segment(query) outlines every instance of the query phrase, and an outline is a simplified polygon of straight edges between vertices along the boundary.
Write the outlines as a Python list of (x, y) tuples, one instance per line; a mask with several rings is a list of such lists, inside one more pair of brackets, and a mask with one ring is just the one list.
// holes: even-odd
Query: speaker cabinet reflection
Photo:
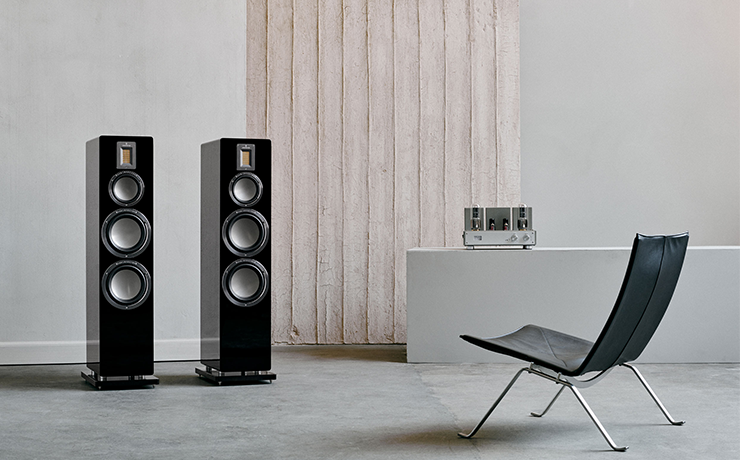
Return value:
[(271, 211), (270, 193), (271, 163), (271, 141), (267, 139), (245, 139), (223, 138), (201, 145), (201, 363), (205, 365), (206, 371), (196, 368), (197, 374), (214, 383), (243, 383), (253, 381), (271, 381), (277, 377), (271, 371), (271, 349), (270, 261), (271, 255), (270, 225)]
[(101, 136), (86, 143), (86, 257), (87, 365), (91, 374), (82, 373), (83, 378), (99, 389), (136, 387), (157, 384), (159, 380), (152, 375), (154, 370), (153, 257), (153, 195), (150, 188), (153, 183), (153, 141), (151, 137), (129, 136)]

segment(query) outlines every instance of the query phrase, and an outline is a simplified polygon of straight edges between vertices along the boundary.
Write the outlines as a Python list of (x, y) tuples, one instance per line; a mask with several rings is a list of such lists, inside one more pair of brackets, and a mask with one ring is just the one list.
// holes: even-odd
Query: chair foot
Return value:
[(522, 373), (522, 372), (530, 370), (526, 367), (518, 371), (510, 382), (480, 421), (477, 425), (471, 432), (467, 434), (463, 433), (458, 433), (458, 436), (462, 438), (469, 439), (473, 437), (482, 426), (493, 411), (501, 401), (511, 388)]
[(648, 392), (654, 401), (658, 406), (668, 421), (673, 425), (680, 426), (686, 423), (684, 420), (675, 420), (670, 414), (659, 399), (655, 393), (641, 374), (633, 365), (626, 363), (622, 365), (631, 369), (641, 383)]
[(569, 385), (567, 387), (571, 390), (587, 413), (599, 430), (602, 435), (613, 450), (623, 452), (627, 450), (628, 446), (621, 447), (616, 445), (616, 444), (609, 435), (592, 410), (580, 393), (577, 388)]
[(558, 398), (565, 388), (566, 387), (561, 385), (561, 386), (559, 390), (555, 396), (548, 405), (542, 413), (531, 412), (531, 415), (538, 418), (542, 417), (547, 413), (554, 403)]

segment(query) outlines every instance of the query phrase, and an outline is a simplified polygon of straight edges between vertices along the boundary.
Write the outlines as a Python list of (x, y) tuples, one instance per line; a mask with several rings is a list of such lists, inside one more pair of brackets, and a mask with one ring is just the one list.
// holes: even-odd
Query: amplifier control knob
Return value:
[(529, 241), (530, 237), (528, 234), (526, 234), (523, 236), (523, 240), (525, 241)]
[(513, 241), (517, 241), (518, 239), (517, 235), (512, 235), (510, 239), (513, 243)]

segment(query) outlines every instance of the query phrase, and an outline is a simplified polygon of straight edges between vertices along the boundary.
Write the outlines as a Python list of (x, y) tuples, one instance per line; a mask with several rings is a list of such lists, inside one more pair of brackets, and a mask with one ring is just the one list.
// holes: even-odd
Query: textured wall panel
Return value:
[(246, 52), (247, 99), (248, 103), (246, 125), (247, 137), (259, 138), (266, 136), (267, 122), (267, 35), (267, 4), (262, 0), (248, 0), (247, 5), (247, 29)]
[(446, 0), (444, 5), (445, 23), (444, 33), (445, 43), (445, 130), (444, 149), (446, 155), (444, 169), (445, 176), (444, 187), (446, 207), (445, 217), (445, 246), (461, 245), (462, 222), (461, 215), (463, 207), (471, 205), (472, 191), (472, 179), (471, 120), (472, 116), (471, 95), (471, 59), (470, 0)]
[(496, 203), (491, 198), (496, 197), (497, 173), (497, 155), (492, 154), (491, 147), (496, 145), (497, 132), (496, 125), (496, 111), (490, 110), (491, 105), (490, 101), (496, 101), (496, 79), (489, 76), (496, 75), (496, 47), (494, 21), (494, 10), (488, 0), (472, 0), (471, 17), (471, 105), (472, 109), (471, 126), (472, 202), (483, 205), (487, 204), (492, 205)]
[(344, 272), (343, 298), (344, 312), (343, 322), (344, 330), (344, 341), (348, 343), (362, 343), (368, 340), (367, 322), (368, 252), (368, 195), (369, 85), (367, 15), (368, 6), (366, 0), (344, 0), (343, 63), (343, 96), (343, 173), (344, 213), (342, 234), (335, 237), (342, 239)]
[(393, 314), (395, 281), (394, 270), (374, 270), (369, 267), (395, 267), (394, 224), (394, 172), (396, 168), (394, 142), (395, 135), (394, 124), (395, 117), (394, 96), (394, 5), (392, 0), (368, 1), (369, 88), (370, 92), (368, 178), (369, 187), (368, 218), (368, 307), (368, 341), (373, 342), (393, 342), (394, 318)]
[(419, 135), (420, 149), (420, 247), (445, 247), (445, 218), (446, 213), (445, 192), (445, 161), (447, 153), (444, 148), (445, 130), (445, 73), (444, 0), (424, 0), (424, 8), (419, 8), (419, 53), (420, 127)]
[(293, 276), (292, 291), (294, 340), (301, 343), (306, 342), (314, 344), (317, 340), (316, 264), (317, 256), (317, 201), (318, 163), (317, 159), (318, 141), (318, 119), (317, 115), (318, 101), (318, 8), (315, 0), (294, 0), (293, 105), (293, 151), (292, 248), (292, 262)]
[(342, 235), (344, 211), (343, 206), (342, 170), (343, 160), (342, 152), (343, 140), (343, 55), (341, 51), (343, 44), (342, 0), (326, 0), (319, 2), (319, 28), (318, 41), (319, 45), (318, 82), (318, 123), (319, 133), (318, 166), (317, 293), (318, 343), (342, 343), (344, 338), (343, 323), (343, 250)]
[(498, 206), (516, 206), (521, 199), (520, 170), (520, 110), (519, 97), (520, 91), (519, 64), (520, 60), (519, 45), (519, 2), (501, 1), (495, 3), (494, 16), (496, 48), (496, 97), (493, 109), (496, 114), (496, 153), (497, 169), (496, 201)]
[(406, 342), (406, 313), (405, 309), (406, 295), (406, 249), (420, 245), (420, 165), (419, 118), (420, 114), (419, 45), (419, 24), (418, 7), (412, 2), (398, 1), (395, 6), (395, 47), (394, 80), (396, 89), (395, 106), (395, 191), (394, 198), (395, 220), (395, 293), (393, 300), (393, 335), (388, 338), (395, 342)]
[(267, 123), (266, 135), (272, 140), (272, 158), (273, 164), (272, 175), (272, 220), (271, 225), (272, 251), (272, 263), (271, 284), (273, 303), (273, 340), (282, 342), (291, 341), (294, 331), (294, 320), (292, 294), (294, 272), (292, 263), (293, 193), (293, 89), (293, 8), (291, 0), (271, 0), (267, 5)]
[(247, 87), (248, 111), (248, 134), (265, 134), (273, 139), (273, 281), (273, 340), (280, 343), (401, 343), (406, 341), (406, 249), (419, 246), (461, 246), (463, 208), (475, 202), (484, 205), (517, 205), (519, 197), (518, 1), (496, 0), (270, 0), (265, 3), (248, 1)]

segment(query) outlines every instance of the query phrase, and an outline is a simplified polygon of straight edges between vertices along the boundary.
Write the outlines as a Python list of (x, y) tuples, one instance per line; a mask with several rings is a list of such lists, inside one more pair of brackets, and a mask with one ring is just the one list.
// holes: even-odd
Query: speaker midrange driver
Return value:
[(113, 254), (118, 257), (125, 258), (132, 258), (137, 256), (147, 249), (151, 241), (151, 225), (145, 215), (136, 210), (123, 208), (112, 212), (105, 220), (101, 228), (101, 238), (106, 248)]
[(114, 175), (109, 182), (108, 191), (111, 198), (116, 204), (126, 207), (135, 205), (140, 201), (144, 194), (145, 185), (141, 177), (137, 174), (131, 171), (123, 171)]
[(226, 219), (222, 227), (222, 236), (224, 243), (233, 254), (243, 257), (251, 257), (261, 252), (268, 243), (270, 234), (270, 228), (268, 223), (262, 214), (252, 209), (240, 209), (230, 214)]
[(229, 185), (229, 192), (232, 199), (235, 203), (241, 206), (251, 206), (258, 202), (262, 196), (264, 189), (263, 184), (257, 175), (250, 172), (244, 172), (234, 176)]

